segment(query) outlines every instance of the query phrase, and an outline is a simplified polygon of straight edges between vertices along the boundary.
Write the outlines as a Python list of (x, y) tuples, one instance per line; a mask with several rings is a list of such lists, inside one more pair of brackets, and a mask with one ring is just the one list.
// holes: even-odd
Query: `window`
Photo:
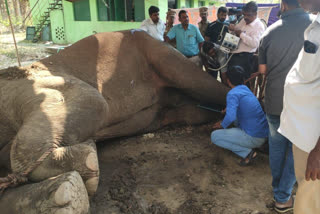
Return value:
[(168, 0), (168, 8), (171, 9), (177, 9), (177, 0)]
[(74, 13), (74, 20), (77, 21), (91, 21), (90, 9), (89, 0), (81, 0), (73, 3)]
[(185, 7), (187, 8), (191, 8), (191, 0), (185, 0)]
[(96, 0), (97, 1), (98, 19), (100, 21), (140, 21), (144, 20), (145, 16), (144, 15), (144, 1), (140, 0)]
[(199, 1), (198, 4), (199, 7), (205, 6), (205, 1)]

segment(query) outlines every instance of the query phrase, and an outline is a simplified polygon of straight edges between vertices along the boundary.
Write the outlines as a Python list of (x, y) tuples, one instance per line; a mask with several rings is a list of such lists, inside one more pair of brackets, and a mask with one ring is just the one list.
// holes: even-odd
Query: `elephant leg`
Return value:
[(87, 192), (80, 175), (75, 170), (43, 181), (39, 183), (30, 184), (6, 190), (0, 198), (0, 209), (2, 214), (22, 213), (35, 214), (41, 213), (52, 214), (84, 214), (89, 213), (89, 201)]

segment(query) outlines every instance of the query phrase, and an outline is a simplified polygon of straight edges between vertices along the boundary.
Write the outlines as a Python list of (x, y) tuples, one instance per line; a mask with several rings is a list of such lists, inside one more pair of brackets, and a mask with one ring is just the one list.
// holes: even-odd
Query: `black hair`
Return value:
[(188, 12), (184, 10), (180, 10), (178, 15), (179, 17), (180, 18), (181, 18), (181, 14), (185, 13), (186, 15), (187, 13)]
[(227, 8), (222, 6), (223, 7), (219, 7), (217, 14), (224, 13), (228, 13), (228, 9)]
[(230, 8), (228, 11), (229, 15), (232, 15), (236, 14), (236, 9), (234, 8)]
[(155, 6), (150, 6), (148, 10), (149, 10), (149, 15), (152, 15), (154, 13), (158, 13), (159, 12), (159, 8)]
[(245, 73), (244, 69), (240, 66), (232, 66), (226, 73), (227, 77), (231, 83), (231, 84), (235, 86), (244, 84), (245, 78)]
[(208, 53), (211, 49), (215, 47), (215, 46), (212, 42), (208, 42), (206, 40), (203, 44), (203, 48), (202, 46), (204, 53), (208, 54)]
[(296, 8), (300, 7), (300, 5), (298, 1), (299, 0), (283, 0), (281, 1), (289, 6), (294, 7), (298, 7)]
[(258, 9), (258, 8), (257, 4), (253, 1), (248, 2), (247, 5), (246, 3), (242, 9), (242, 11), (247, 12), (257, 13)]

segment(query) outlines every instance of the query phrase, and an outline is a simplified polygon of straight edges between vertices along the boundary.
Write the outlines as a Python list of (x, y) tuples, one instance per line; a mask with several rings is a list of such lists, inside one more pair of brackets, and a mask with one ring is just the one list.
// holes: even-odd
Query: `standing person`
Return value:
[[(228, 92), (226, 102), (226, 114), (222, 122), (220, 121), (215, 124), (213, 128), (215, 129), (224, 128), (222, 129), (213, 131), (211, 135), (211, 141), (218, 146), (230, 150), (242, 158), (239, 165), (245, 166), (251, 163), (257, 154), (253, 149), (261, 146), (265, 141), (268, 134), (268, 124), (264, 113), (258, 100), (248, 87), (244, 85), (244, 76), (245, 72), (241, 66), (235, 66), (227, 71), (227, 83), (232, 89)], [(237, 120), (237, 127), (227, 129), (227, 127)]]
[(311, 22), (309, 15), (299, 6), (298, 0), (282, 0), (281, 5), (281, 19), (276, 22), (268, 28), (262, 37), (259, 49), (259, 73), (266, 74), (267, 78), (265, 93), (265, 109), (269, 126), (269, 159), (271, 171), (273, 179), (272, 181), (273, 193), (275, 201), (275, 210), (282, 213), (293, 209), (292, 190), (296, 180), (294, 170), (292, 147), (291, 143), (288, 139), (277, 132), (280, 124), (280, 116), (283, 106), (283, 95), (285, 79), (289, 71), (293, 65), (303, 45), (304, 40), (303, 35), (304, 31)]
[(217, 44), (219, 43), (221, 43), (217, 41), (224, 38), (220, 38), (220, 35), (223, 28), (223, 26), (225, 26), (223, 31), (222, 34), (223, 36), (227, 31), (228, 33), (228, 26), (227, 28), (228, 23), (226, 22), (226, 18), (228, 13), (228, 9), (225, 7), (221, 7), (218, 9), (217, 16), (217, 20), (209, 24), (209, 25), (205, 34), (205, 41), (209, 41)]
[(145, 31), (151, 36), (156, 39), (162, 41), (164, 41), (164, 37), (163, 37), (165, 29), (165, 24), (159, 17), (159, 8), (155, 6), (150, 6), (149, 9), (149, 14), (150, 18), (143, 21), (140, 28), (141, 29)]
[(233, 31), (234, 34), (240, 38), (239, 46), (237, 50), (230, 52), (234, 54), (233, 55), (228, 65), (229, 68), (236, 65), (243, 67), (246, 73), (244, 78), (248, 79), (253, 71), (253, 56), (259, 46), (260, 39), (265, 29), (262, 23), (258, 17), (257, 19), (257, 13), (258, 7), (255, 2), (251, 1), (244, 6), (242, 10), (244, 18), (236, 25), (230, 24), (229, 31)]
[(181, 23), (174, 26), (169, 32), (165, 38), (166, 42), (168, 42), (171, 40), (175, 38), (177, 43), (177, 49), (183, 54), (187, 57), (190, 58), (194, 56), (197, 56), (204, 40), (199, 30), (195, 25), (189, 24), (189, 18), (186, 10), (181, 10), (178, 15), (179, 16), (179, 20)]
[[(175, 21), (176, 11), (170, 10), (167, 13), (166, 22), (166, 26), (164, 34), (164, 40), (165, 38), (173, 26), (173, 25)], [(168, 43), (174, 47), (176, 47), (176, 41), (174, 40), (172, 40)]]
[(201, 20), (198, 24), (199, 29), (201, 34), (203, 38), (205, 37), (205, 33), (209, 24), (209, 21), (207, 20), (208, 14), (208, 8), (206, 7), (201, 7), (199, 8), (199, 12), (201, 19)]
[(283, 110), (281, 114), (280, 127), (278, 131), (293, 143), (293, 152), (295, 173), (298, 184), (298, 188), (294, 205), (294, 214), (318, 214), (320, 211), (320, 60), (320, 0), (300, 0), (300, 4), (306, 11), (317, 12), (318, 14), (316, 18), (313, 22), (306, 30), (304, 34), (304, 45), (295, 63), (289, 72), (285, 80)]

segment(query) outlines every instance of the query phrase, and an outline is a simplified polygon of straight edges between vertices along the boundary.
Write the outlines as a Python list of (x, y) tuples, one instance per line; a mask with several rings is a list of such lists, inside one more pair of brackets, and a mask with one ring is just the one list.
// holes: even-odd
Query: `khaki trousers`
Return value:
[(294, 165), (295, 171), (296, 179), (298, 183), (298, 188), (295, 200), (294, 209), (294, 214), (320, 214), (320, 180), (312, 181), (313, 180), (307, 181), (305, 179), (305, 174), (307, 163), (309, 153), (307, 153), (301, 150), (294, 145), (293, 146)]

